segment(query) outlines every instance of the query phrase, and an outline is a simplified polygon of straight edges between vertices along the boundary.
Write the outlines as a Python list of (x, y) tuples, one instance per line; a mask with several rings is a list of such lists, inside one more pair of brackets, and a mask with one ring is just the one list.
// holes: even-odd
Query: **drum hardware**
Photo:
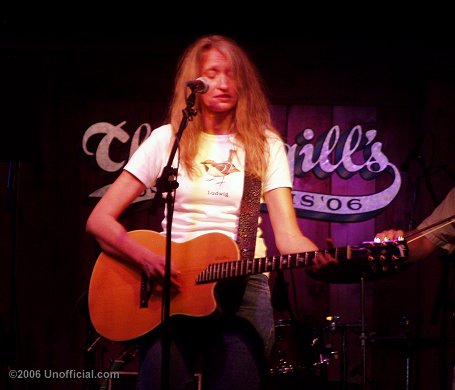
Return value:
[(347, 385), (347, 342), (346, 338), (348, 329), (360, 329), (360, 335), (359, 335), (361, 351), (361, 377), (362, 375), (361, 389), (365, 390), (367, 389), (366, 372), (366, 342), (369, 337), (366, 333), (365, 299), (365, 275), (363, 272), (360, 281), (360, 323), (356, 324), (337, 324), (336, 321), (340, 316), (330, 316), (326, 318), (331, 319), (331, 326), (332, 328), (341, 330), (342, 344), (341, 350), (342, 355), (341, 362), (341, 378), (342, 390), (345, 390)]
[[(402, 239), (394, 241), (374, 242), (365, 242), (358, 246), (350, 246), (346, 248), (346, 258), (338, 258), (337, 273), (321, 278), (316, 274), (309, 273), (309, 276), (330, 283), (360, 283), (360, 339), (362, 362), (361, 366), (362, 382), (362, 389), (366, 390), (366, 343), (367, 337), (366, 333), (365, 304), (365, 280), (377, 280), (392, 275), (399, 271), (406, 260), (408, 252), (406, 242)], [(277, 336), (274, 356), (277, 360), (270, 371), (272, 374), (293, 372), (308, 369), (312, 364), (296, 354), (295, 357), (292, 352), (280, 347), (280, 326), (276, 326), (276, 332)], [(281, 279), (277, 278), (277, 282), (272, 295), (272, 305), (281, 312), (287, 308), (293, 318), (287, 294), (287, 285), (284, 281), (283, 275), (279, 275)], [(347, 383), (347, 369), (346, 324), (342, 332), (342, 382), (344, 390)], [(323, 357), (320, 361), (327, 363), (333, 356), (337, 356), (336, 352), (330, 352), (328, 360)], [(335, 322), (332, 326), (336, 326), (336, 317)], [(296, 359), (295, 363), (292, 358)]]
[[(403, 389), (406, 390), (412, 388), (411, 365), (412, 358), (421, 350), (428, 349), (439, 350), (444, 352), (455, 346), (455, 341), (451, 341), (444, 337), (437, 336), (435, 337), (417, 337), (413, 336), (410, 328), (410, 321), (406, 314), (402, 314), (400, 318), (399, 329), (397, 333), (390, 335), (374, 335), (370, 340), (372, 345), (383, 348), (398, 350), (402, 353), (403, 361)], [(449, 382), (446, 373), (441, 373), (439, 377), (441, 389), (446, 389)]]
[(288, 319), (280, 319), (275, 321), (275, 342), (272, 350), (269, 369), (269, 373), (272, 387), (291, 389), (300, 389), (302, 384), (305, 383), (305, 388), (312, 389), (320, 389), (325, 388), (326, 378), (324, 370), (334, 357), (334, 353), (324, 344), (323, 334), (314, 327), (296, 320), (290, 303), (288, 291), (288, 283), (285, 279), (283, 271), (279, 271), (276, 276), (271, 298), (274, 311), (282, 313), (287, 312)]
[(360, 280), (360, 291), (361, 289), (360, 295), (361, 301), (360, 305), (361, 311), (361, 331), (360, 340), (361, 344), (362, 364), (362, 390), (366, 390), (367, 386), (366, 381), (366, 341), (367, 337), (365, 331), (366, 326), (365, 307), (365, 277), (363, 274)]
[[(366, 333), (365, 302), (365, 280), (372, 281), (381, 279), (397, 273), (409, 265), (406, 261), (407, 260), (408, 248), (404, 237), (397, 240), (393, 240), (364, 242), (357, 246), (347, 246), (345, 256), (337, 257), (337, 267), (336, 271), (325, 277), (318, 278), (317, 273), (313, 276), (318, 280), (330, 283), (360, 283), (360, 338), (361, 358), (362, 362), (361, 367), (362, 380), (361, 387), (363, 390), (367, 389), (366, 376), (366, 341), (368, 337)], [(345, 341), (346, 333), (343, 327), (342, 338), (342, 389), (346, 389), (347, 379), (346, 348)]]
[(303, 373), (304, 372), (320, 376), (325, 367), (330, 364), (335, 353), (328, 348), (324, 343), (323, 338), (323, 334), (314, 327), (305, 325), (289, 319), (276, 320), (275, 329), (275, 343), (272, 350), (271, 367), (268, 372), (273, 376), (285, 374)]
[(341, 340), (340, 353), (336, 355), (340, 362), (340, 382), (341, 386), (340, 389), (344, 390), (348, 388), (348, 358), (347, 335), (348, 331), (353, 331), (356, 333), (363, 328), (360, 323), (343, 323), (339, 322), (341, 316), (335, 315), (331, 316), (327, 316), (326, 319), (329, 323), (329, 324), (326, 328), (327, 331), (331, 333), (339, 333), (341, 336)]
[(347, 329), (360, 329), (360, 335), (359, 335), (361, 351), (361, 374), (362, 378), (361, 387), (363, 390), (367, 390), (366, 371), (366, 342), (369, 337), (366, 333), (365, 299), (365, 277), (363, 274), (360, 278), (360, 313), (361, 315), (359, 324), (347, 324), (341, 325), (336, 323), (336, 319), (340, 316), (334, 316), (326, 317), (332, 320), (331, 328), (337, 329), (337, 328), (341, 329), (342, 339), (342, 348), (341, 371), (341, 378), (342, 390), (346, 389), (347, 383), (347, 342), (346, 344)]

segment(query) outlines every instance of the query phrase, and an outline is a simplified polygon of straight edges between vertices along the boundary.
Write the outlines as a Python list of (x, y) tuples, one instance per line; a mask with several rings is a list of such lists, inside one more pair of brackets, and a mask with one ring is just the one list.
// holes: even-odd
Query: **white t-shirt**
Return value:
[[(194, 163), (201, 174), (189, 178), (182, 166), (178, 170), (178, 180), (179, 186), (176, 191), (172, 232), (172, 240), (176, 242), (182, 242), (210, 232), (217, 232), (225, 234), (236, 241), (239, 216), (239, 211), (243, 190), (245, 151), (237, 142), (235, 135), (214, 135), (206, 133), (201, 134), (199, 152), (195, 159)], [(136, 177), (148, 187), (154, 187), (156, 182), (168, 160), (173, 141), (171, 125), (165, 125), (155, 129), (152, 133), (140, 146), (124, 168)], [(262, 180), (263, 193), (280, 187), (292, 187), (289, 166), (283, 142), (278, 136), (267, 130), (267, 139), (270, 150), (270, 156), (265, 176)], [(258, 234), (255, 257), (264, 257), (266, 249), (258, 228)], [(167, 221), (164, 217), (162, 224), (163, 232), (166, 231)], [(178, 168), (178, 152), (172, 166)]]

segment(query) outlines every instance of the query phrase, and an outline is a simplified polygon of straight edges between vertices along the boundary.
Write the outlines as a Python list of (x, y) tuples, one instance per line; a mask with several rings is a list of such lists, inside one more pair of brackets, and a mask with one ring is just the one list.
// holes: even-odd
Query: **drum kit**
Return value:
[[(278, 319), (275, 324), (275, 342), (272, 352), (269, 373), (271, 380), (270, 390), (279, 389), (293, 390), (301, 389), (304, 384), (305, 390), (321, 390), (338, 389), (342, 390), (353, 389), (361, 389), (360, 384), (348, 383), (348, 358), (347, 335), (348, 331), (359, 332), (362, 326), (357, 323), (343, 323), (337, 322), (338, 318), (330, 316), (326, 319), (331, 323), (321, 329), (316, 326), (289, 319)], [(340, 362), (340, 382), (329, 383), (327, 376), (328, 367), (333, 364), (336, 359)], [(341, 335), (340, 351), (332, 350), (333, 345), (329, 341), (331, 333)]]
[[(407, 254), (407, 246), (403, 239), (386, 243), (374, 242), (363, 243), (360, 247), (350, 248), (350, 253), (360, 253), (357, 257), (352, 256), (342, 260), (338, 259), (338, 271), (321, 280), (330, 283), (360, 283), (360, 307), (361, 317), (359, 323), (341, 323), (338, 316), (327, 316), (328, 325), (319, 330), (316, 325), (302, 323), (293, 319), (280, 319), (275, 322), (275, 343), (271, 356), (269, 372), (271, 379), (271, 390), (278, 389), (339, 389), (343, 390), (356, 388), (367, 389), (366, 368), (366, 343), (369, 338), (366, 333), (365, 302), (365, 282), (380, 279), (399, 272), (405, 265)], [(346, 340), (348, 331), (357, 332), (361, 350), (361, 367), (357, 369), (362, 378), (359, 384), (348, 383), (347, 350), (347, 344)], [(272, 303), (275, 309), (279, 311), (287, 310), (291, 313), (287, 289), (287, 284), (284, 280), (283, 272), (281, 270), (277, 275), (272, 295)], [(332, 364), (334, 358), (340, 362), (340, 382), (335, 384), (329, 384), (327, 377), (328, 366)], [(334, 351), (328, 341), (330, 333), (336, 333), (340, 335), (340, 351)]]

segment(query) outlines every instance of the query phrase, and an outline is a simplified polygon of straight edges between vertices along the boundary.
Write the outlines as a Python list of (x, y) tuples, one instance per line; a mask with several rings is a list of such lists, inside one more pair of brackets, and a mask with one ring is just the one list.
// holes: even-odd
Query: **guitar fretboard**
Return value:
[[(320, 254), (327, 254), (329, 251), (314, 251), (308, 252), (258, 258), (247, 260), (240, 260), (216, 263), (209, 264), (206, 269), (199, 274), (196, 280), (196, 284), (209, 283), (228, 278), (232, 278), (253, 275), (265, 272), (271, 272), (281, 270), (297, 268), (303, 268), (312, 265)], [(332, 257), (336, 259), (340, 256), (345, 256), (348, 248), (338, 248), (331, 252)]]

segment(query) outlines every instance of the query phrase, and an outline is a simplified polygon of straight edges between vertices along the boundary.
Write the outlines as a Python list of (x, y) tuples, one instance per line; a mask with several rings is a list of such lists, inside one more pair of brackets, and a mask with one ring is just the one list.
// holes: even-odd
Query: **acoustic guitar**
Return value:
[[(317, 256), (328, 251), (317, 251), (267, 257), (248, 260), (239, 260), (239, 249), (235, 241), (222, 233), (209, 233), (183, 243), (171, 243), (172, 263), (180, 272), (181, 291), (171, 294), (170, 307), (170, 315), (181, 314), (192, 316), (205, 316), (211, 314), (216, 308), (216, 299), (214, 295), (214, 282), (225, 279), (296, 268), (305, 268), (313, 264)], [(90, 318), (95, 329), (101, 336), (113, 341), (125, 341), (137, 338), (156, 328), (162, 322), (162, 287), (148, 280), (140, 269), (131, 264), (112, 257), (102, 252), (95, 263), (90, 280), (88, 298)], [(334, 249), (329, 252), (341, 265), (345, 264), (358, 271), (369, 274), (381, 272), (397, 272), (407, 256), (407, 247), (405, 241), (365, 242), (360, 245)], [(128, 233), (132, 238), (160, 255), (165, 256), (166, 240), (163, 235), (149, 230), (135, 230)]]

